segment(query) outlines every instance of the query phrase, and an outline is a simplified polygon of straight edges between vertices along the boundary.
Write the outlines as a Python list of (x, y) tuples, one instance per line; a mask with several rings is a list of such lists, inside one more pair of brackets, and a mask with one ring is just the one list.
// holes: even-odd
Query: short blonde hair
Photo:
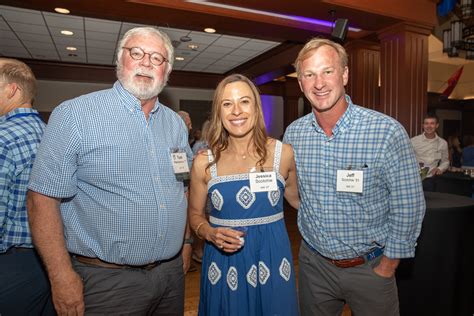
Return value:
[(0, 58), (0, 80), (5, 82), (9, 84), (14, 83), (18, 85), (21, 89), (22, 102), (33, 103), (35, 97), (37, 92), (37, 84), (36, 79), (30, 67), (24, 63), (20, 61), (15, 59), (5, 58)]
[(321, 47), (326, 45), (331, 47), (335, 49), (340, 58), (342, 70), (348, 65), (348, 58), (347, 53), (342, 45), (339, 44), (327, 39), (318, 38), (314, 38), (305, 44), (305, 45), (300, 51), (296, 59), (294, 64), (299, 79), (301, 76), (301, 62), (310, 56), (308, 55)]

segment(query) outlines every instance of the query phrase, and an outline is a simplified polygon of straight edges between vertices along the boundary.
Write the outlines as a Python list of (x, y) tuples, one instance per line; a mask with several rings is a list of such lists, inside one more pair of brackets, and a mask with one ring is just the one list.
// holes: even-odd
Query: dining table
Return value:
[(473, 316), (474, 310), (474, 199), (465, 196), (438, 192), (425, 192), (426, 210), (421, 232), (417, 242), (415, 258), (402, 259), (396, 273), (400, 305), (400, 315), (405, 316), (435, 315), (444, 316)]

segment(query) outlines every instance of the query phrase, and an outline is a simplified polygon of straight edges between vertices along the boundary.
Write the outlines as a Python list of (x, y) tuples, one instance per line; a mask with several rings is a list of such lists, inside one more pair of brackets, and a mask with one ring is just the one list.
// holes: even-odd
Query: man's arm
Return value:
[(84, 315), (83, 284), (81, 278), (73, 269), (68, 251), (67, 251), (64, 237), (62, 220), (60, 212), (60, 200), (40, 194), (29, 190), (28, 195), (27, 203), (30, 227), (34, 244), (40, 255), (45, 265), (50, 280), (54, 305), (56, 310), (59, 315)]
[(389, 204), (388, 225), (389, 231), (384, 251), (384, 255), (381, 260), (380, 265), (374, 270), (381, 275), (388, 276), (394, 273), (400, 258), (414, 257), (416, 241), (420, 233), (423, 218), (425, 211), (425, 203), (418, 166), (412, 145), (404, 129), (400, 125), (396, 125), (392, 131), (387, 136), (387, 143), (385, 147), (385, 172), (383, 177), (389, 191)]
[(440, 147), (441, 157), (440, 163), (438, 168), (443, 174), (449, 167), (449, 152), (447, 142), (443, 140), (441, 143)]

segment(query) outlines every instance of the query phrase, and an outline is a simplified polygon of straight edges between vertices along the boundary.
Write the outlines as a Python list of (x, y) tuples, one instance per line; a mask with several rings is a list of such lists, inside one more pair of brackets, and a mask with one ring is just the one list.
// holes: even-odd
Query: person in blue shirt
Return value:
[(291, 144), (294, 150), (301, 203), (298, 212), (298, 226), (303, 238), (299, 255), (299, 295), (300, 311), (302, 315), (340, 315), (346, 302), (356, 315), (399, 315), (395, 271), (401, 258), (413, 257), (425, 210), (425, 202), (417, 162), (408, 136), (402, 125), (389, 116), (355, 105), (345, 93), (345, 86), (348, 81), (348, 58), (343, 46), (326, 39), (312, 39), (301, 50), (295, 62), (299, 85), (312, 107), (311, 113), (293, 122), (286, 130), (284, 142)]
[(28, 220), (26, 201), (28, 182), (38, 146), (45, 126), (38, 112), (31, 107), (37, 90), (35, 76), (29, 67), (24, 63), (14, 59), (0, 58), (0, 315), (55, 315), (52, 303), (49, 282), (39, 257), (33, 246)]
[(182, 315), (184, 307), (184, 272), (180, 249), (189, 265), (192, 247), (184, 246), (185, 233), (187, 200), (184, 193), (183, 174), (188, 172), (192, 157), (185, 125), (176, 113), (159, 102), (158, 96), (167, 82), (174, 61), (173, 48), (168, 36), (153, 27), (139, 27), (127, 31), (117, 46), (117, 82), (109, 89), (88, 94), (62, 103), (52, 113), (32, 171), (28, 197), (30, 221), (34, 241), (44, 262), (51, 282), (54, 306), (59, 314), (81, 314)]

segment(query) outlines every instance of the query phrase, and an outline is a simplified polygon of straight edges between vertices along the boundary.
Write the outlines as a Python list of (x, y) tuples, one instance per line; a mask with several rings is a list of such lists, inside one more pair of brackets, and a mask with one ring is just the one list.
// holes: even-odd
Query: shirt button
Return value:
[(160, 204), (160, 208), (163, 209), (164, 208), (164, 204)]

